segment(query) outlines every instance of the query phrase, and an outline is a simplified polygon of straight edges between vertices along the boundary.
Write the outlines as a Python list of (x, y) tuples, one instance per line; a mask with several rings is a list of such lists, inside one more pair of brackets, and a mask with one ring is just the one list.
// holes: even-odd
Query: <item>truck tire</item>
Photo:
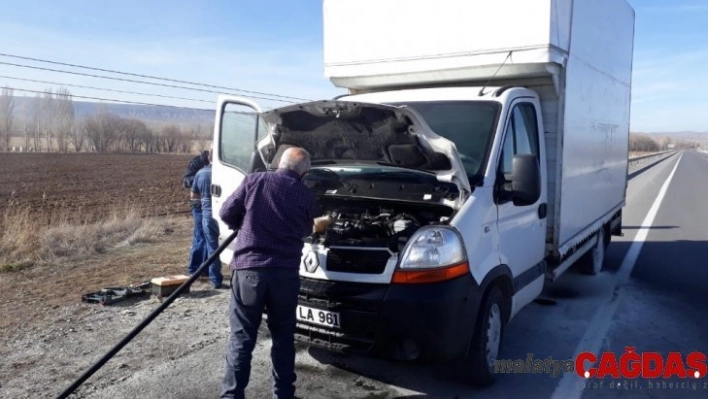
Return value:
[(593, 275), (599, 274), (602, 270), (604, 262), (605, 253), (610, 241), (605, 228), (601, 228), (597, 234), (597, 244), (583, 256), (583, 271), (588, 274)]
[(491, 385), (495, 379), (494, 365), (499, 353), (506, 323), (505, 310), (505, 299), (499, 286), (495, 285), (490, 288), (481, 305), (479, 317), (470, 346), (461, 369), (459, 370), (464, 381), (475, 386), (484, 387)]

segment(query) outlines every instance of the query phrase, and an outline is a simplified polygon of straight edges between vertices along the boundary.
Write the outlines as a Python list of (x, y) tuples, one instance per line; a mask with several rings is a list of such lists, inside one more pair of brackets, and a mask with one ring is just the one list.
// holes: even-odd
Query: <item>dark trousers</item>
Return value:
[(294, 337), (296, 318), (296, 309), (300, 284), (298, 269), (250, 269), (234, 271), (231, 278), (232, 296), (230, 303), (230, 318), (231, 332), (226, 355), (226, 371), (222, 388), (222, 398), (244, 398), (244, 392), (250, 377), (252, 353), (254, 349), (263, 312), (267, 309), (267, 323), (272, 339), (271, 358), (272, 362), (273, 398), (293, 398), (295, 390), (294, 383), (296, 379)]

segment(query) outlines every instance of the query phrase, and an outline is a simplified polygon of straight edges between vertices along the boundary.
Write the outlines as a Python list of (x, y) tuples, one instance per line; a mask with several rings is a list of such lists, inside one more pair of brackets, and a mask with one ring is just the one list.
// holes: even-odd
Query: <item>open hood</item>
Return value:
[(288, 147), (297, 146), (306, 149), (311, 155), (313, 166), (330, 162), (338, 164), (366, 163), (392, 166), (435, 173), (439, 181), (456, 183), (463, 195), (470, 192), (470, 185), (454, 144), (450, 141), (434, 133), (420, 115), (411, 108), (357, 102), (324, 100), (277, 108), (262, 114), (262, 119), (266, 123), (269, 135), (258, 143), (258, 149), (266, 165), (276, 168), (281, 155)]

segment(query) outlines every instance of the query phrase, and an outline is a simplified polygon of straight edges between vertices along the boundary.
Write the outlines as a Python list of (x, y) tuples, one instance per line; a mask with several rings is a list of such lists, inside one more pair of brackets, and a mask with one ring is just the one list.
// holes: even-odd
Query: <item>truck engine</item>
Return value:
[(326, 247), (356, 247), (385, 248), (395, 253), (401, 252), (408, 240), (416, 230), (425, 225), (445, 223), (449, 219), (451, 208), (437, 206), (423, 207), (418, 204), (414, 205), (378, 204), (374, 201), (358, 199), (346, 200), (336, 200), (324, 197), (319, 200), (325, 211), (324, 216), (329, 217), (332, 222), (323, 234), (315, 233), (309, 237), (308, 243), (322, 245)]

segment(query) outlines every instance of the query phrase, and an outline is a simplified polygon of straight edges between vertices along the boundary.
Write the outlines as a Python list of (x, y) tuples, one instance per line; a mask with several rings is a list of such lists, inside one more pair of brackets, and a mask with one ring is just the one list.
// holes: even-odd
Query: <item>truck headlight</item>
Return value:
[(458, 233), (450, 227), (436, 226), (430, 226), (419, 229), (410, 239), (400, 259), (399, 264), (392, 278), (393, 283), (407, 284), (416, 283), (429, 283), (449, 280), (469, 273), (469, 267), (465, 250), (461, 239)]

